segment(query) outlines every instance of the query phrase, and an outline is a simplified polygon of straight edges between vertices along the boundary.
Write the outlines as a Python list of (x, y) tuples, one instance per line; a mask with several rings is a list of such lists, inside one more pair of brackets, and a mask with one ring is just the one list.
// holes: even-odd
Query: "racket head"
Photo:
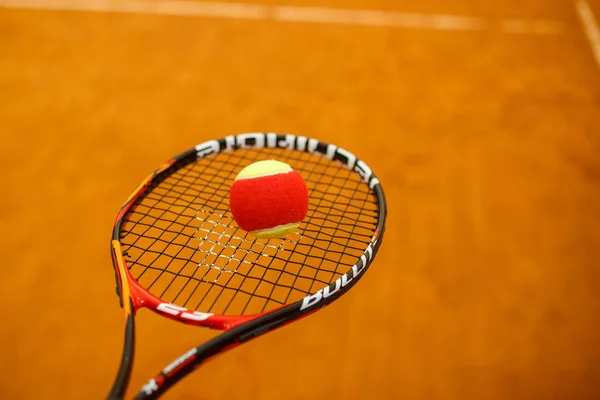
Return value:
[[(314, 311), (338, 298), (355, 284), (369, 266), (381, 244), (385, 226), (386, 202), (380, 182), (368, 166), (349, 151), (314, 139), (288, 134), (264, 133), (245, 133), (199, 144), (168, 161), (142, 181), (125, 202), (115, 221), (111, 243), (118, 293), (122, 306), (130, 307), (130, 314), (143, 307), (183, 323), (226, 330), (273, 312), (303, 314)], [(249, 163), (267, 158), (274, 158), (288, 163), (305, 178), (311, 198), (307, 217), (298, 231), (283, 239), (257, 240), (237, 227), (228, 209), (227, 196), (230, 185), (238, 172)], [(234, 311), (228, 308), (242, 297), (249, 297), (246, 306)], [(220, 297), (225, 293), (232, 296), (228, 303)], [(249, 302), (257, 299), (256, 305), (250, 307)], [(241, 277), (241, 282), (233, 282), (234, 277)]]

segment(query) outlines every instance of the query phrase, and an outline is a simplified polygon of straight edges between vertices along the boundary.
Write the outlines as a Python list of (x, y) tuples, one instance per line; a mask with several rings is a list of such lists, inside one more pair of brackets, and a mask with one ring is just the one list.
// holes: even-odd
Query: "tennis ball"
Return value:
[(234, 218), (239, 227), (259, 238), (280, 238), (294, 231), (305, 217), (308, 209), (308, 191), (304, 180), (301, 175), (287, 164), (276, 160), (266, 160), (253, 163), (245, 167), (237, 176), (231, 187), (229, 196), (230, 208)]

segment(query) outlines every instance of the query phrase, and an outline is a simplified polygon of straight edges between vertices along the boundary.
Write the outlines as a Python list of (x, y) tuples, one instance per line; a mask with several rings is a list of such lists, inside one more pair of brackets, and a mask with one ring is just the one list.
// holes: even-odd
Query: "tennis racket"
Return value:
[[(356, 284), (372, 262), (380, 246), (385, 226), (386, 204), (382, 187), (370, 168), (349, 151), (307, 137), (269, 133), (245, 133), (200, 144), (169, 160), (144, 180), (129, 197), (117, 215), (111, 241), (111, 251), (120, 302), (125, 315), (125, 339), (120, 367), (108, 398), (121, 400), (125, 396), (133, 366), (135, 343), (134, 313), (143, 307), (181, 323), (220, 330), (224, 333), (180, 356), (144, 385), (135, 398), (146, 399), (158, 397), (209, 358), (307, 315), (334, 301)], [(274, 159), (285, 162), (302, 175), (306, 182), (310, 196), (307, 216), (297, 231), (281, 239), (256, 239), (236, 225), (228, 206), (229, 188), (239, 171), (249, 164), (263, 159)]]

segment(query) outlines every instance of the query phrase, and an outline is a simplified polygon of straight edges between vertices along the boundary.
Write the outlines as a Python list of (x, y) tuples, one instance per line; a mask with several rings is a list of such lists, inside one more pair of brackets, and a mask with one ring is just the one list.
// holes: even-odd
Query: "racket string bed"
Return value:
[[(218, 262), (207, 266), (213, 268), (218, 268), (221, 273), (228, 272), (234, 274), (238, 274), (244, 277), (242, 282), (236, 287), (228, 286), (229, 282), (234, 276), (229, 277), (222, 285), (219, 285), (217, 279), (213, 281), (220, 289), (217, 295), (217, 299), (224, 289), (231, 289), (255, 296), (263, 298), (268, 301), (274, 301), (279, 304), (284, 304), (269, 295), (263, 296), (254, 292), (250, 293), (241, 289), (247, 278), (258, 279), (251, 276), (252, 268), (256, 265), (264, 267), (265, 271), (271, 269), (271, 262), (266, 262), (271, 258), (276, 257), (277, 253), (285, 250), (285, 245), (296, 243), (289, 237), (299, 238), (297, 234), (290, 235), (284, 240), (276, 240), (277, 245), (272, 244), (272, 241), (266, 242), (256, 242), (244, 236), (235, 236), (227, 233), (233, 224), (233, 217), (220, 215), (215, 222), (205, 219), (201, 219), (202, 224), (199, 230), (204, 232), (200, 239), (213, 244), (208, 252), (216, 256), (218, 261), (222, 256), (228, 264), (222, 269), (215, 266)], [(259, 278), (259, 284), (264, 281), (273, 285), (277, 285), (278, 283), (267, 278), (263, 275)], [(218, 230), (222, 230), (215, 241), (210, 240), (211, 234), (215, 231), (214, 227)], [(228, 270), (227, 268), (230, 262), (234, 262), (235, 266), (233, 270)], [(217, 252), (212, 251), (217, 245), (221, 245), (221, 249)], [(204, 224), (213, 225), (208, 229), (201, 228)], [(225, 310), (227, 309), (234, 297), (233, 295)], [(235, 241), (235, 245), (229, 244), (232, 239)], [(246, 258), (249, 256), (255, 259), (251, 261)], [(240, 266), (248, 268), (247, 272), (243, 267), (240, 271)], [(226, 238), (225, 243), (221, 242), (222, 238)], [(238, 253), (242, 253), (241, 257), (237, 258)], [(231, 254), (223, 254), (228, 250)], [(196, 306), (198, 308), (203, 299)], [(214, 306), (214, 300), (210, 307)]]
[[(262, 312), (267, 308), (282, 305), (307, 295), (337, 279), (353, 265), (371, 239), (378, 216), (372, 193), (353, 171), (330, 165), (332, 161), (314, 155), (300, 152), (285, 152), (280, 149), (236, 151), (234, 156), (226, 154), (183, 166), (165, 179), (155, 183), (151, 191), (144, 195), (126, 217), (122, 235), (125, 253), (128, 257), (130, 270), (137, 281), (161, 299), (186, 307), (209, 312), (245, 314)], [(228, 209), (228, 196), (230, 184), (243, 166), (257, 160), (259, 153), (261, 158), (282, 158), (303, 175), (311, 194), (307, 219), (300, 232), (289, 235), (285, 240), (256, 241), (236, 226)]]

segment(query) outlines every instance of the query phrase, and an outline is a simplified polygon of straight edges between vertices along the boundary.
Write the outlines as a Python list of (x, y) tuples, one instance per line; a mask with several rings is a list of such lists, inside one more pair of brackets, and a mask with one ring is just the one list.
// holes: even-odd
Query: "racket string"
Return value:
[[(140, 198), (128, 216), (121, 232), (122, 242), (134, 278), (150, 291), (165, 301), (208, 312), (243, 314), (257, 312), (295, 300), (331, 283), (349, 269), (363, 253), (375, 231), (378, 213), (375, 197), (356, 174), (325, 158), (306, 153), (285, 151), (278, 149), (226, 152), (184, 166)], [(237, 227), (229, 211), (228, 202), (229, 187), (238, 172), (247, 164), (263, 158), (276, 158), (286, 162), (303, 175), (311, 196), (308, 215), (300, 230), (284, 239), (265, 241), (255, 240)]]
[[(301, 158), (300, 159), (301, 153), (291, 153), (298, 156), (293, 162), (287, 161), (291, 163), (292, 167), (299, 171), (303, 171), (303, 175), (304, 179), (310, 179), (316, 165), (316, 163), (311, 164), (313, 168), (305, 168), (310, 165), (307, 157)], [(255, 293), (262, 284), (264, 287), (265, 276), (270, 269), (272, 269), (272, 264), (276, 259), (272, 258), (266, 266), (264, 266), (263, 273), (259, 278), (259, 282), (255, 290)], [(284, 304), (284, 301), (278, 301), (276, 297), (272, 295), (277, 284), (276, 282), (270, 286), (272, 287), (265, 289), (269, 291), (264, 297), (268, 299), (272, 299), (279, 304)], [(242, 315), (248, 308), (252, 299), (252, 298), (248, 298), (242, 308)], [(279, 285), (280, 288), (290, 288), (287, 292), (288, 295), (293, 291), (294, 287), (293, 283), (290, 285)], [(270, 150), (269, 154), (270, 159), (274, 157), (275, 150)], [(226, 309), (227, 311), (233, 302), (233, 298), (229, 300)], [(293, 242), (292, 254), (299, 241)], [(282, 264), (282, 268), (279, 268), (280, 272), (286, 266), (285, 262), (277, 264)], [(242, 286), (247, 279), (246, 276), (241, 284)], [(277, 277), (277, 282), (281, 276), (281, 272)], [(253, 160), (245, 160), (247, 164)], [(310, 209), (310, 203), (309, 205), (309, 211)]]

